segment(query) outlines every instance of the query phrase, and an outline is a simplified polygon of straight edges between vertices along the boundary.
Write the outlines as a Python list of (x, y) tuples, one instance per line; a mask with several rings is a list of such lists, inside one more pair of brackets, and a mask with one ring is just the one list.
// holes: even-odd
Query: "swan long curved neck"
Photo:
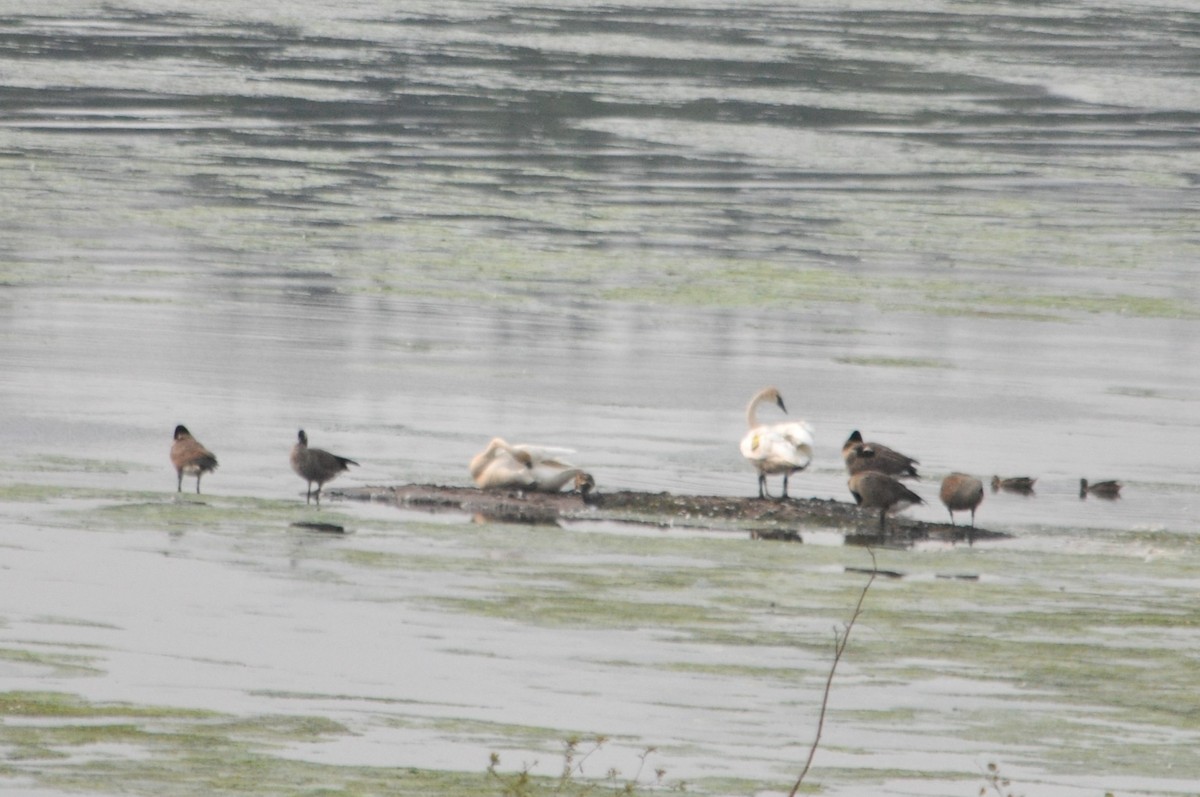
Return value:
[(485, 449), (473, 458), (469, 466), (469, 472), (474, 479), (493, 461), (498, 451), (509, 448), (508, 444), (503, 440), (499, 438), (493, 438)]
[(746, 413), (746, 417), (748, 428), (755, 429), (758, 425), (756, 414), (757, 405), (761, 402), (761, 394), (760, 394), (753, 397), (747, 407)]
[(761, 391), (752, 398), (747, 407), (746, 412), (746, 417), (749, 428), (753, 429), (759, 426), (757, 419), (757, 405), (773, 400), (782, 407), (782, 401), (778, 397), (778, 393), (771, 388), (768, 388)]

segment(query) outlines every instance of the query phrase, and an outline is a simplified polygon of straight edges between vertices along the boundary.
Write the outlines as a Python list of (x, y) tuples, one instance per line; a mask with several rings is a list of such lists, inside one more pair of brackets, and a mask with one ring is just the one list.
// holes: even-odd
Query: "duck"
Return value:
[(940, 491), (940, 499), (947, 508), (950, 515), (952, 525), (954, 525), (954, 512), (970, 510), (971, 516), (971, 526), (974, 527), (976, 510), (984, 498), (983, 484), (981, 480), (967, 474), (955, 472), (950, 474), (943, 479)]
[(886, 514), (898, 512), (909, 506), (925, 504), (923, 499), (895, 478), (881, 472), (868, 470), (851, 475), (847, 485), (858, 506), (864, 509), (880, 509), (880, 532), (886, 531)]
[(774, 404), (787, 414), (785, 403), (778, 389), (774, 387), (766, 387), (752, 397), (746, 409), (746, 418), (749, 429), (740, 442), (740, 452), (758, 472), (758, 482), (759, 498), (769, 498), (765, 481), (768, 475), (782, 474), (783, 478), (781, 499), (788, 499), (788, 479), (791, 474), (805, 469), (812, 462), (814, 441), (812, 426), (803, 421), (785, 422), (767, 425), (757, 423), (757, 408), (763, 404)]
[(992, 492), (997, 492), (1002, 489), (1008, 492), (1027, 494), (1033, 493), (1035, 484), (1038, 479), (1029, 477), (1014, 477), (1002, 478), (998, 476), (993, 476), (991, 483)]
[(920, 464), (918, 460), (903, 454), (885, 445), (873, 442), (865, 442), (859, 430), (853, 430), (843, 445), (842, 454), (847, 470), (851, 475), (868, 471), (874, 471), (901, 478), (920, 478), (915, 466)]
[(306, 432), (301, 428), (298, 433), (298, 441), (293, 447), (290, 457), (291, 468), (307, 483), (306, 504), (310, 503), (314, 495), (312, 485), (316, 483), (315, 499), (318, 510), (320, 506), (320, 494), (323, 484), (333, 479), (340, 473), (347, 470), (350, 465), (359, 466), (358, 462), (348, 458), (333, 454), (325, 450), (309, 447)]
[(169, 456), (172, 464), (177, 472), (177, 492), (182, 492), (182, 481), (184, 474), (196, 476), (196, 493), (200, 494), (200, 482), (203, 474), (215, 470), (218, 465), (215, 455), (199, 442), (184, 425), (180, 424), (175, 427)]
[[(518, 489), (542, 492), (558, 492), (569, 483), (584, 495), (594, 487), (594, 479), (585, 471), (559, 458), (567, 449), (525, 444), (510, 444), (502, 438), (496, 437), (470, 461), (469, 471), (476, 484), (483, 489)], [(583, 488), (590, 481), (590, 486)]]
[(1080, 483), (1080, 498), (1086, 498), (1089, 494), (1097, 497), (1109, 499), (1114, 499), (1118, 498), (1122, 485), (1120, 482), (1113, 480), (1089, 484), (1085, 478), (1081, 478)]

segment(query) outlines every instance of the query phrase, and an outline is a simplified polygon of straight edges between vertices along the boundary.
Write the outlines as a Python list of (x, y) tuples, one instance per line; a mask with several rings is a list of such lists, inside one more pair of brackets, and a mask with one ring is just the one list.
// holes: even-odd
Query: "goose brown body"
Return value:
[(945, 478), (941, 484), (940, 499), (947, 508), (954, 526), (954, 511), (971, 511), (971, 526), (974, 526), (975, 511), (984, 498), (983, 482), (977, 478), (961, 473), (952, 473)]
[(216, 457), (196, 439), (191, 434), (187, 428), (181, 424), (176, 426), (174, 433), (174, 441), (170, 450), (170, 460), (177, 473), (177, 493), (182, 491), (182, 479), (185, 474), (196, 476), (196, 493), (200, 494), (200, 481), (203, 474), (214, 470), (218, 464)]
[(900, 478), (920, 478), (915, 465), (920, 464), (918, 460), (903, 454), (885, 445), (874, 442), (865, 442), (859, 430), (854, 430), (843, 445), (842, 454), (847, 471), (852, 475), (870, 471), (879, 472)]
[(324, 483), (328, 482), (351, 465), (359, 465), (354, 460), (333, 454), (325, 450), (309, 447), (306, 433), (302, 428), (298, 433), (298, 441), (293, 447), (290, 458), (291, 468), (307, 482), (306, 503), (310, 503), (313, 496), (312, 484), (316, 484), (315, 498), (318, 509), (320, 505), (320, 493)]
[(848, 482), (849, 489), (857, 504), (864, 509), (878, 509), (880, 513), (880, 530), (885, 530), (886, 514), (897, 512), (908, 506), (925, 503), (922, 498), (896, 479), (886, 474), (875, 471), (864, 471), (851, 476)]

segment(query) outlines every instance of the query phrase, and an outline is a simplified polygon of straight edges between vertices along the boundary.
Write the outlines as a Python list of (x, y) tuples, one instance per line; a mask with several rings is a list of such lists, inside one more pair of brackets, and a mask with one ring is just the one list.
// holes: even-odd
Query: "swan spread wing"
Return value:
[(515, 444), (510, 447), (514, 450), (527, 453), (535, 462), (545, 460), (561, 460), (562, 457), (576, 453), (573, 449), (563, 447), (549, 446), (533, 444)]
[(533, 484), (532, 463), (528, 454), (515, 450), (501, 438), (494, 438), (485, 449), (474, 457), (469, 466), (470, 474), (478, 486), (485, 489), (500, 489), (527, 488)]
[(470, 466), (471, 474), (477, 485), (484, 488), (531, 489), (555, 493), (583, 471), (557, 457), (574, 452), (570, 449), (558, 447), (526, 444), (509, 444), (500, 438), (495, 438), (486, 449), (473, 459)]
[(524, 463), (505, 452), (500, 452), (485, 465), (475, 477), (476, 484), (483, 488), (494, 488), (507, 489), (532, 487), (535, 483), (534, 471)]

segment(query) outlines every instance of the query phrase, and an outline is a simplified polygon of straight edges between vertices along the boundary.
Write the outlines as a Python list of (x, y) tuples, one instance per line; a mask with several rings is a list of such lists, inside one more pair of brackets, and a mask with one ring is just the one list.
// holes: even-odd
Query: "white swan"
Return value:
[(484, 489), (530, 489), (535, 482), (532, 470), (532, 461), (529, 455), (518, 451), (501, 438), (493, 438), (487, 447), (473, 458), (469, 465), (469, 471), (477, 486)]
[(807, 467), (812, 462), (814, 441), (812, 428), (804, 421), (787, 422), (761, 426), (757, 420), (756, 410), (760, 404), (773, 403), (786, 413), (784, 401), (776, 388), (768, 386), (754, 396), (747, 407), (746, 414), (749, 430), (740, 443), (740, 452), (758, 471), (759, 498), (767, 498), (766, 475), (783, 474), (782, 499), (787, 497), (788, 476)]
[[(590, 475), (582, 469), (561, 461), (550, 458), (540, 460), (535, 458), (532, 467), (536, 490), (543, 492), (558, 492), (569, 483), (577, 486), (576, 481), (578, 477), (587, 476), (590, 480)], [(594, 486), (594, 480), (590, 483)]]
[(513, 445), (500, 438), (493, 438), (485, 449), (473, 458), (469, 467), (472, 478), (479, 487), (486, 489), (524, 489), (543, 492), (558, 492), (569, 483), (573, 483), (581, 476), (591, 477), (585, 471), (557, 458), (561, 453), (567, 453), (567, 449), (521, 444)]

